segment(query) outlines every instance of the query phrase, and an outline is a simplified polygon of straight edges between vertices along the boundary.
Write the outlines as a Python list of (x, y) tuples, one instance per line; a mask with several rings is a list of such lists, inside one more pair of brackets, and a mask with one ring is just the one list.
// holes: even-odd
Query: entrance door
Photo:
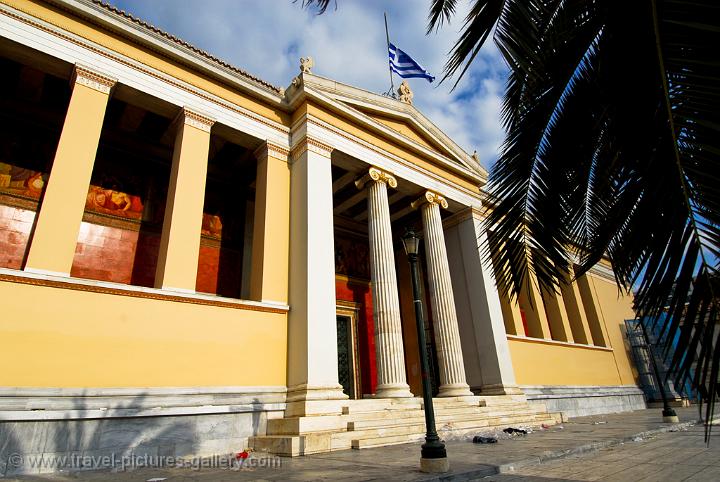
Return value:
[(360, 379), (358, 365), (358, 356), (356, 329), (357, 311), (351, 308), (338, 306), (336, 319), (337, 323), (338, 380), (343, 388), (343, 392), (351, 399), (362, 398), (362, 391), (360, 387)]

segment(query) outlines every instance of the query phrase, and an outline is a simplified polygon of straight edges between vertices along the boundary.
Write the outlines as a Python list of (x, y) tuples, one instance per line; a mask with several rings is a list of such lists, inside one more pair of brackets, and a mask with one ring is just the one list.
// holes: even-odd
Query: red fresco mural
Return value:
[[(150, 287), (154, 284), (164, 210), (165, 194), (163, 190), (155, 190), (156, 196), (150, 206), (138, 195), (126, 192), (117, 186), (124, 184), (115, 178), (98, 175), (89, 186), (85, 204), (86, 215), (80, 230), (70, 276)], [(48, 174), (5, 162), (0, 162), (0, 267), (21, 270), (38, 204), (48, 180)], [(240, 269), (223, 269), (223, 263), (238, 267), (242, 261), (242, 250), (222, 247), (223, 225), (220, 215), (203, 213), (201, 235), (205, 240), (201, 242), (198, 265), (197, 291), (232, 297), (240, 297)], [(133, 179), (135, 189), (147, 182), (156, 182), (151, 177)]]
[(370, 278), (369, 249), (367, 240), (353, 237), (339, 233), (335, 233), (334, 241), (335, 245), (335, 268), (336, 274), (341, 276), (336, 277), (336, 296), (337, 300), (355, 303), (359, 309), (357, 324), (360, 373), (362, 390), (362, 394), (370, 394), (375, 392), (377, 381), (372, 295), (369, 282)]

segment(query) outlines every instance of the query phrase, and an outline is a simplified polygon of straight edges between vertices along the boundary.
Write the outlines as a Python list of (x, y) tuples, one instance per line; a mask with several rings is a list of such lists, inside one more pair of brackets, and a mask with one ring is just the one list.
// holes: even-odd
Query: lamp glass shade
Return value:
[(412, 229), (408, 229), (402, 239), (403, 244), (405, 251), (407, 255), (416, 255), (418, 254), (420, 238)]

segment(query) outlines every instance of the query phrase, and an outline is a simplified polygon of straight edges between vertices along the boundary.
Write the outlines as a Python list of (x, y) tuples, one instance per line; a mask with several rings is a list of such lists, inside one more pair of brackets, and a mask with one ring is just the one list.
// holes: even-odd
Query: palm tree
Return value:
[[(611, 261), (619, 287), (626, 290), (636, 289), (635, 308), (637, 315), (658, 325), (661, 339), (669, 341), (663, 351), (679, 385), (689, 378), (708, 402), (707, 419), (712, 413), (714, 400), (718, 396), (720, 285), (720, 59), (716, 49), (720, 42), (720, 3), (714, 0), (472, 0), (464, 25), (445, 66), (443, 81), (459, 81), (488, 39), (492, 37), (510, 69), (504, 99), (502, 119), (507, 133), (502, 151), (489, 176), (487, 229), (498, 288), (512, 297), (529, 287), (531, 273), (547, 289), (556, 289), (572, 268), (579, 277), (606, 256)], [(428, 34), (454, 18), (457, 0), (430, 0)], [(330, 0), (305, 0), (326, 9)]]

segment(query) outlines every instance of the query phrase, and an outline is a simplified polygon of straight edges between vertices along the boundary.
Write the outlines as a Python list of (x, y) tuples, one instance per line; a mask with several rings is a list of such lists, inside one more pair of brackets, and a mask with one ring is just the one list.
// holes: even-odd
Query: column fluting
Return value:
[(406, 380), (405, 364), (398, 290), (387, 188), (398, 186), (394, 176), (371, 167), (368, 174), (356, 182), (357, 187), (367, 189), (367, 199), (370, 258), (373, 310), (375, 332), (377, 379), (376, 398), (387, 398), (413, 397)]
[(447, 202), (443, 197), (428, 191), (418, 204), (422, 204), (421, 209), (424, 232), (426, 259), (434, 330), (440, 377), (439, 397), (473, 396), (466, 379), (457, 317), (440, 210), (440, 206), (447, 207)]

